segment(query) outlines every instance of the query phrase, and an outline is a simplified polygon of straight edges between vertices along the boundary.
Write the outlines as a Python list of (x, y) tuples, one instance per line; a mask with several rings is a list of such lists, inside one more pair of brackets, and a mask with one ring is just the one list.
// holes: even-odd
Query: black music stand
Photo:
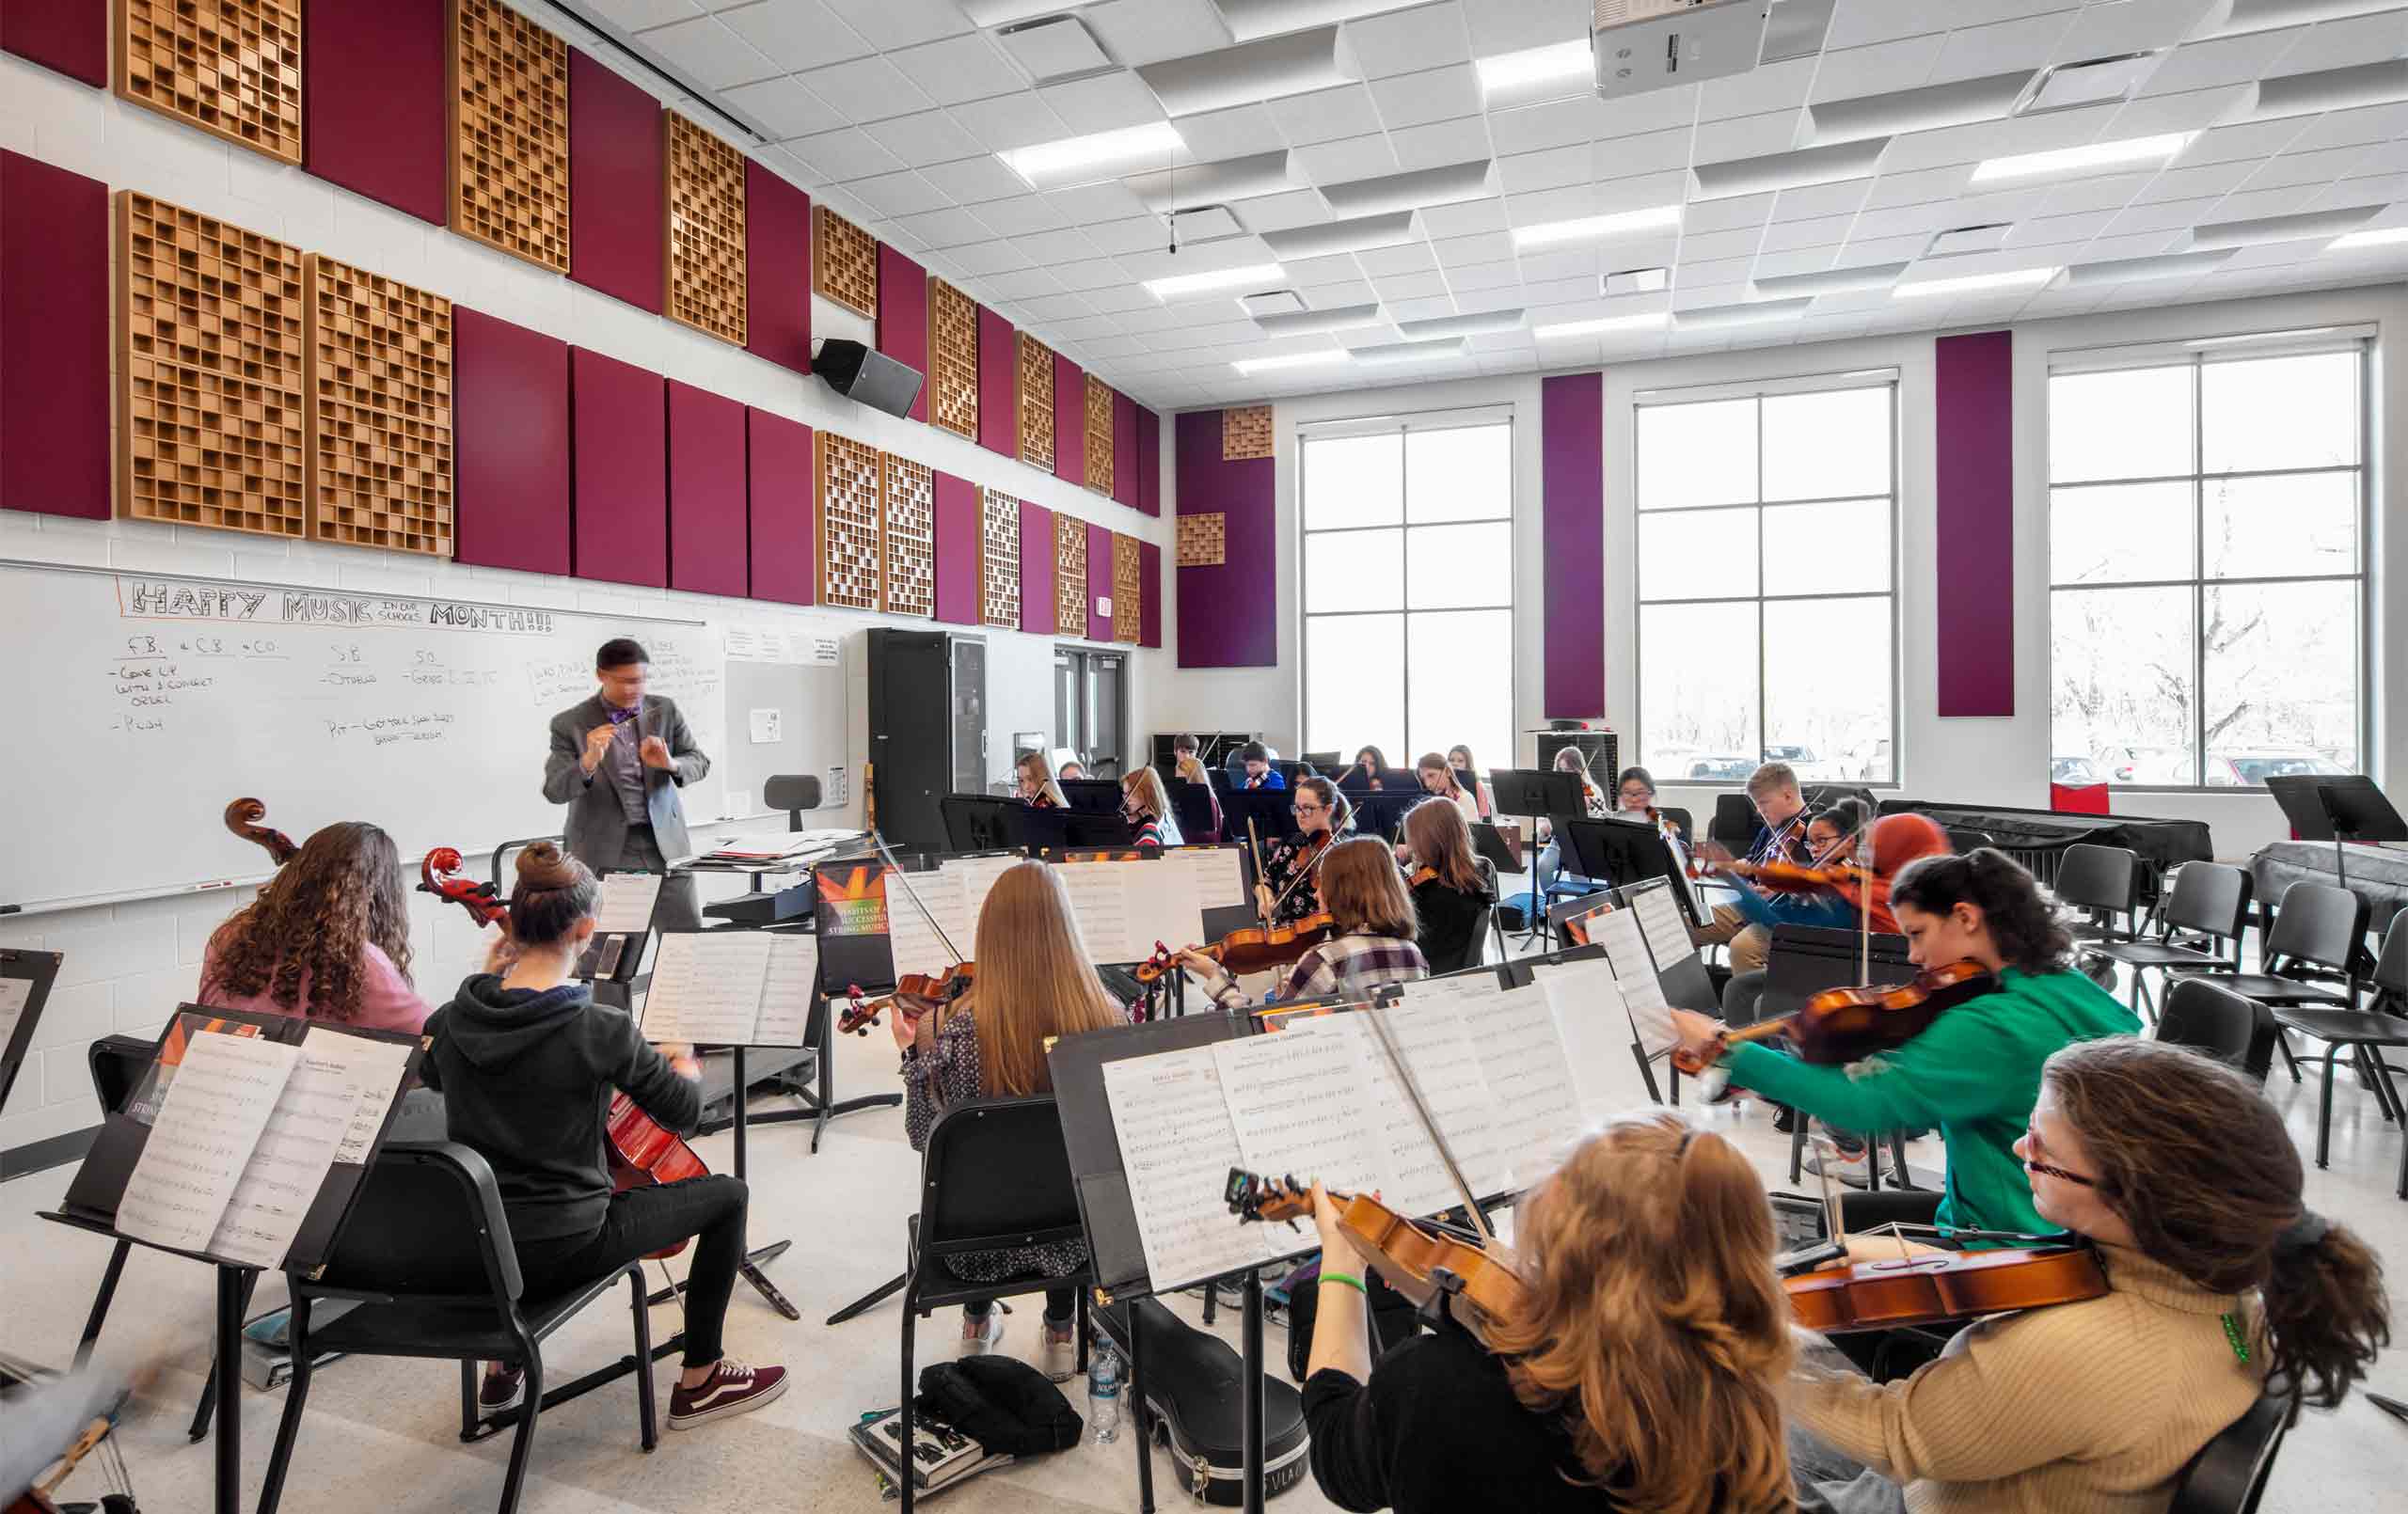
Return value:
[(1469, 828), (1475, 854), (1488, 860), (1499, 875), (1521, 871), (1522, 865), (1493, 822), (1475, 822)]
[(1056, 781), (1071, 811), (1085, 813), (1117, 815), (1121, 809), (1123, 790), (1117, 780), (1079, 779)]
[(956, 852), (980, 852), (1022, 847), (1027, 844), (1021, 817), (1029, 812), (1027, 806), (1016, 798), (973, 794), (950, 794), (939, 800), (949, 846)]
[(1247, 839), (1247, 821), (1252, 820), (1260, 844), (1266, 849), (1295, 830), (1291, 809), (1293, 802), (1293, 790), (1254, 790), (1233, 789), (1222, 796), (1224, 839), (1244, 844)]
[(2333, 841), (2337, 886), (2347, 888), (2343, 843), (2408, 842), (2408, 824), (2369, 777), (2351, 776), (2280, 776), (2268, 778), (2265, 783), (2302, 841)]
[[(1528, 846), (1538, 846), (1538, 821), (1543, 815), (1584, 813), (1585, 800), (1577, 775), (1548, 770), (1491, 769), (1490, 780), (1496, 812), (1523, 815), (1529, 820)], [(1526, 943), (1535, 942), (1546, 922), (1542, 903), (1546, 889), (1538, 856), (1534, 852), (1529, 866), (1533, 905), (1523, 938)]]
[(1610, 818), (1557, 820), (1558, 842), (1578, 859), (1582, 874), (1610, 887), (1624, 888), (1659, 877), (1671, 884), (1687, 923), (1702, 926), (1694, 898), (1687, 889), (1685, 874), (1658, 828), (1647, 820)]
[(1077, 849), (1097, 850), (1120, 850), (1133, 845), (1133, 830), (1117, 812), (1108, 813), (1065, 809), (1026, 809), (1019, 818), (1022, 843), (1032, 854)]
[(1373, 835), (1392, 843), (1398, 838), (1405, 813), (1432, 796), (1417, 789), (1402, 793), (1387, 791), (1347, 795), (1353, 808), (1355, 828), (1357, 834)]

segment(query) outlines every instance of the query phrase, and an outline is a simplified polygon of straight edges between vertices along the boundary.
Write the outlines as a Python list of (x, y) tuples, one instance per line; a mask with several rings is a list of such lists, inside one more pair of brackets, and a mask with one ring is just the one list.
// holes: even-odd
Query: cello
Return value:
[(301, 849), (285, 833), (263, 824), (267, 809), (262, 801), (255, 797), (240, 797), (230, 802), (223, 812), (224, 823), (230, 833), (265, 847), (277, 868), (291, 860)]

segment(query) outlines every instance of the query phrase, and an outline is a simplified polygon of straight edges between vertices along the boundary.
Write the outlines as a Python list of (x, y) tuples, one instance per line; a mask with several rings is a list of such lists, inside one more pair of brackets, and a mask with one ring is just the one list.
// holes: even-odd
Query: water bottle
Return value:
[(1116, 1441), (1120, 1415), (1121, 1369), (1119, 1360), (1109, 1337), (1100, 1328), (1093, 1331), (1087, 1372), (1088, 1393), (1088, 1417), (1097, 1443), (1110, 1443)]

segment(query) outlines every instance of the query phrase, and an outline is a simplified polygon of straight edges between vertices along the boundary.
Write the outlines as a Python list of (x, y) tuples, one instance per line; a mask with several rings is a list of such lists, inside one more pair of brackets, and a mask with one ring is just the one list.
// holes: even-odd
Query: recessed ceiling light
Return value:
[(1406, 211), (1305, 226), (1261, 233), (1263, 242), (1281, 259), (1315, 257), (1372, 250), (1415, 241), (1414, 213)]
[(2015, 110), (2016, 115), (2037, 114), (2123, 100), (2151, 69), (2158, 55), (2152, 50), (2119, 55), (2055, 65), (2042, 71)]
[(1668, 268), (1658, 266), (1608, 272), (1601, 279), (1601, 292), (1608, 296), (1662, 292), (1670, 286), (1670, 276)]
[(1585, 38), (1474, 60), (1485, 104), (1492, 108), (1506, 108), (1535, 103), (1544, 100), (1591, 91), (1594, 82), (1594, 61), (1590, 41)]
[(1284, 277), (1284, 271), (1278, 263), (1266, 263), (1178, 276), (1146, 281), (1144, 287), (1160, 300), (1168, 301), (1206, 294), (1248, 285), (1264, 285), (1277, 282)]
[(1796, 298), (1695, 308), (1674, 312), (1673, 323), (1676, 330), (1710, 329), (1787, 318), (1803, 314), (1813, 304), (1812, 298)]
[(1971, 182), (1979, 183), (2003, 181), (2076, 175), (2169, 160), (2183, 150), (2197, 133), (2179, 132), (1988, 159), (1975, 167)]
[(1685, 207), (1677, 203), (1622, 213), (1536, 224), (1513, 229), (1513, 240), (1516, 247), (1528, 248), (1584, 241), (1591, 241), (1679, 226)]
[(1751, 279), (1751, 290), (1759, 296), (1771, 298), (1791, 297), (1810, 297), (1886, 288), (1893, 285), (1909, 265), (1901, 261)]
[(2327, 211), (2205, 224), (2192, 229), (2192, 246), (2195, 251), (2333, 238), (2354, 230), (2385, 208), (2380, 205), (2365, 205)]
[(1254, 322), (1265, 335), (1286, 336), (1315, 334), (1381, 324), (1383, 319), (1382, 308), (1376, 302), (1327, 308), (1257, 315)]
[(1942, 296), (2022, 288), (2036, 288), (2052, 280), (2063, 272), (2062, 265), (1937, 279), (1927, 279), (1897, 284), (1893, 291), (1893, 298)]
[(1242, 374), (1352, 361), (1350, 355), (1344, 348), (1334, 348), (1236, 361), (1230, 365)]
[(1539, 325), (1532, 334), (1539, 339), (1552, 339), (1662, 327), (1670, 318), (1664, 311), (1640, 314), (1600, 318)]
[(1171, 122), (1159, 122), (999, 151), (996, 155), (1034, 188), (1049, 190), (1115, 178), (1147, 163), (1158, 163), (1186, 150), (1183, 140)]
[(2345, 251), (2408, 244), (2408, 227), (2393, 227), (2354, 232), (2337, 238), (2327, 246), (2326, 251)]
[(1519, 328), (1523, 324), (1526, 311), (1517, 308), (1450, 317), (1398, 322), (1396, 325), (1399, 335), (1408, 340), (1443, 340), (1456, 338), (1499, 333)]

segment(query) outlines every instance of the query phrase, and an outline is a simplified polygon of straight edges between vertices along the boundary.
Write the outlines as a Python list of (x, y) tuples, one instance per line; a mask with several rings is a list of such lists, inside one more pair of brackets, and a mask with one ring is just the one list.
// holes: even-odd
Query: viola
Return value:
[[(1491, 1250), (1405, 1218), (1370, 1195), (1330, 1195), (1339, 1208), (1339, 1228), (1378, 1265), (1383, 1278), (1419, 1306), (1436, 1293), (1459, 1295), (1476, 1311), (1473, 1322), (1502, 1319), (1519, 1311), (1527, 1301), (1526, 1287), (1512, 1258), (1501, 1244)], [(1243, 1222), (1275, 1222), (1311, 1218), (1310, 1188), (1291, 1178), (1267, 1179), (1232, 1168), (1224, 1193), (1230, 1211)]]
[(267, 850), (277, 866), (281, 867), (298, 853), (299, 847), (283, 832), (261, 824), (266, 814), (266, 806), (257, 797), (242, 797), (230, 802), (224, 812), (224, 824), (232, 834), (259, 844)]
[(962, 962), (948, 969), (944, 973), (933, 975), (911, 973), (899, 975), (894, 993), (865, 1001), (859, 985), (848, 985), (848, 1006), (838, 1015), (838, 1033), (866, 1035), (883, 1011), (900, 998), (912, 997), (927, 1000), (940, 1006), (958, 1001), (974, 984), (974, 962)]
[(1934, 1324), (2106, 1296), (2111, 1288), (2094, 1252), (2084, 1246), (1970, 1252), (1929, 1252), (1808, 1272), (1783, 1281), (1796, 1324), (1830, 1333)]
[(1925, 1031), (1948, 1008), (1996, 990), (1999, 982), (1988, 970), (1968, 959), (1923, 971), (1908, 984), (1833, 988), (1813, 996), (1797, 1013), (1720, 1033), (1710, 1055), (1702, 1056), (1683, 1048), (1673, 1051), (1674, 1065), (1693, 1076), (1702, 1072), (1730, 1046), (1777, 1035), (1788, 1035), (1800, 1060), (1818, 1065), (1843, 1065), (1903, 1046)]
[[(1200, 954), (1219, 963), (1233, 975), (1240, 976), (1291, 965), (1336, 934), (1336, 921), (1326, 910), (1310, 914), (1290, 924), (1246, 926), (1231, 932), (1214, 942), (1196, 949)], [(1178, 955), (1158, 940), (1154, 957), (1133, 969), (1139, 983), (1150, 985), (1175, 967)]]
[(461, 905), (480, 925), (506, 924), (507, 906), (492, 881), (473, 881), (460, 875), (463, 859), (455, 847), (438, 846), (431, 849), (421, 860), (421, 879), (417, 891), (426, 891), (444, 901)]

